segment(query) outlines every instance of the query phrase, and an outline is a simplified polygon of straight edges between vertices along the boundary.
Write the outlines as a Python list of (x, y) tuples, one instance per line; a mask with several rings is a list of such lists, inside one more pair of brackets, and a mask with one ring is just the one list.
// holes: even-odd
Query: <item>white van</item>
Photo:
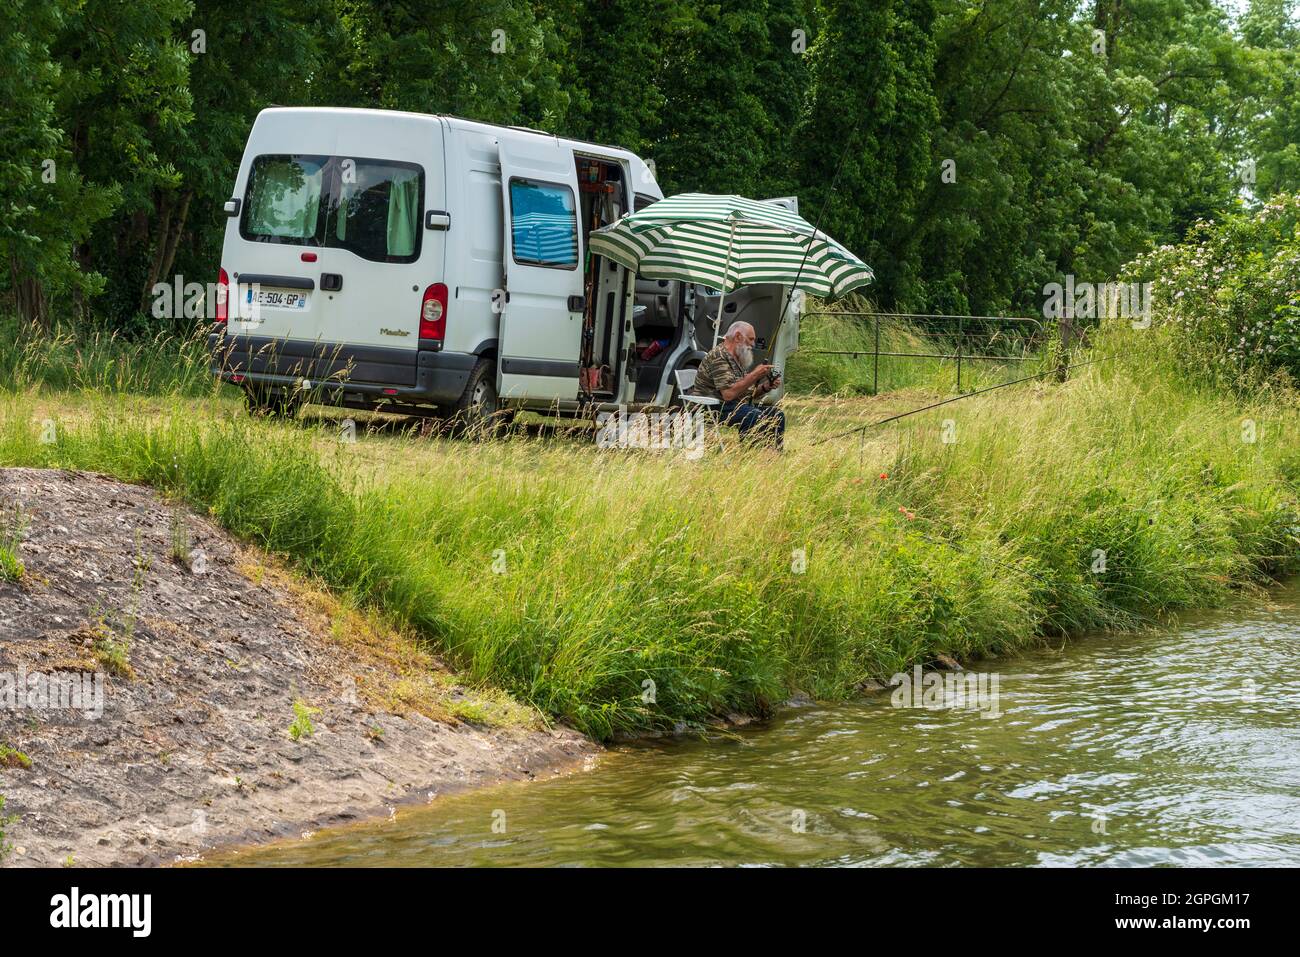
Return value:
[[(645, 161), (624, 149), (564, 139), (529, 129), (494, 126), (452, 117), (362, 109), (272, 108), (258, 114), (240, 165), (222, 252), (217, 322), (210, 340), (214, 373), (243, 387), (252, 408), (287, 412), (305, 401), (417, 415), (457, 415), (472, 421), (513, 409), (586, 416), (617, 407), (665, 406), (673, 401), (676, 370), (697, 364), (712, 344), (717, 292), (674, 282), (637, 279), (623, 267), (587, 252), (587, 233), (663, 197)], [(781, 368), (798, 341), (798, 297), (788, 305), (784, 286), (742, 288), (726, 298), (723, 328), (740, 318), (756, 327), (759, 357)], [(788, 309), (774, 350), (768, 342), (782, 308)]]

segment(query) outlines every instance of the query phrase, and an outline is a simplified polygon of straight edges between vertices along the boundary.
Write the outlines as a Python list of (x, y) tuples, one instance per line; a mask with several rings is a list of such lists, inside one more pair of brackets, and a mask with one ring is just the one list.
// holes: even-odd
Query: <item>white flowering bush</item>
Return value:
[(1234, 216), (1218, 223), (1197, 222), (1182, 245), (1164, 245), (1129, 264), (1125, 271), (1129, 279), (1152, 281), (1153, 319), (1168, 331), (1175, 356), (1184, 364), (1224, 382), (1283, 372), (1300, 381), (1300, 194), (1280, 195), (1256, 212)]

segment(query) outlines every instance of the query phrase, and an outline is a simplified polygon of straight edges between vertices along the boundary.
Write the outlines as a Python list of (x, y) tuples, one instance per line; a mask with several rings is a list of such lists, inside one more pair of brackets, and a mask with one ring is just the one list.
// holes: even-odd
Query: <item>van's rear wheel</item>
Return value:
[(246, 384), (244, 388), (244, 399), (247, 410), (251, 415), (291, 418), (296, 415), (303, 404), (302, 396), (279, 390), (266, 389)]
[(490, 359), (480, 359), (470, 374), (464, 392), (451, 411), (452, 424), (459, 431), (471, 433), (483, 432), (493, 434), (513, 420), (513, 411), (501, 408), (495, 385), (495, 362)]

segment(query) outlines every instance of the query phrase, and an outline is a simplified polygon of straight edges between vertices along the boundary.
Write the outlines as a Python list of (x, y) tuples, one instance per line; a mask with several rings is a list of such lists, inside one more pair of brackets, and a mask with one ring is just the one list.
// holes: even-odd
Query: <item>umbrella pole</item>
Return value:
[(735, 224), (734, 219), (730, 226), (729, 242), (723, 278), (723, 285), (715, 319), (715, 326), (713, 342), (713, 347), (717, 346), (720, 336), (720, 326), (727, 293), (726, 287), (729, 280), (729, 274), (734, 242)]

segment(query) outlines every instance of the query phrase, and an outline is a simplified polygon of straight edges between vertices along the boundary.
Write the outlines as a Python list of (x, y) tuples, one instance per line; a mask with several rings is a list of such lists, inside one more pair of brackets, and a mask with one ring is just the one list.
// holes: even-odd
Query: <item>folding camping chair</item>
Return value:
[(698, 370), (694, 368), (676, 369), (675, 376), (679, 398), (683, 404), (683, 411), (704, 416), (707, 423), (711, 421), (720, 449), (723, 448), (721, 434), (721, 420), (720, 416), (721, 400), (714, 397), (691, 395), (687, 391), (694, 386)]

